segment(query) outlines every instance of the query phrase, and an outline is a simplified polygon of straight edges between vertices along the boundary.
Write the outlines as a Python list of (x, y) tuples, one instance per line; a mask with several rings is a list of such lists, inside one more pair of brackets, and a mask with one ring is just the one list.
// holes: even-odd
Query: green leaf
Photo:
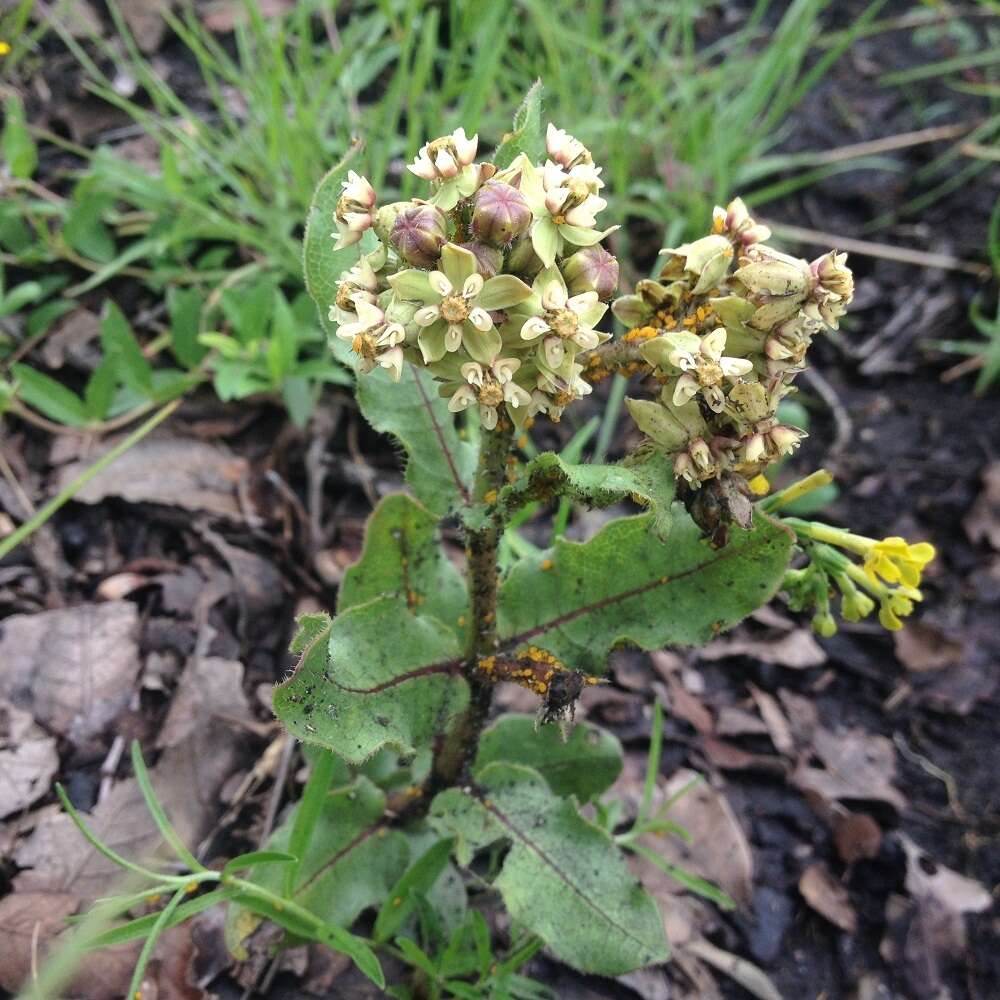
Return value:
[(117, 249), (113, 235), (103, 220), (103, 213), (113, 205), (113, 198), (108, 194), (95, 192), (96, 178), (88, 177), (81, 181), (75, 189), (62, 230), (62, 237), (70, 247), (82, 256), (90, 260), (106, 264), (114, 259)]
[(411, 365), (405, 365), (400, 383), (393, 383), (388, 372), (380, 368), (357, 379), (357, 397), (362, 413), (375, 430), (391, 434), (401, 442), (408, 455), (406, 478), (418, 498), (433, 514), (444, 516), (459, 503), (468, 505), (471, 499), (471, 483), (476, 461), (476, 448), (460, 439), (446, 401), (438, 395), (436, 382), (427, 371)]
[(112, 359), (119, 377), (123, 383), (137, 393), (145, 397), (153, 396), (153, 378), (151, 365), (144, 356), (128, 322), (116, 303), (108, 299), (101, 322), (100, 334), (102, 346), (107, 356)]
[(627, 642), (644, 649), (657, 649), (667, 644), (700, 645), (741, 620), (768, 601), (778, 589), (790, 558), (793, 539), (790, 531), (758, 512), (750, 532), (733, 526), (727, 546), (712, 550), (681, 505), (675, 505), (669, 537), (664, 543), (653, 532), (653, 514), (612, 521), (585, 544), (558, 540), (552, 549), (522, 558), (501, 586), (497, 619), (503, 644), (510, 646), (531, 641), (577, 669), (599, 673), (611, 648)]
[(198, 342), (198, 337), (201, 312), (204, 302), (204, 297), (198, 289), (171, 287), (167, 293), (167, 306), (170, 319), (171, 349), (178, 362), (186, 368), (194, 368), (208, 352), (208, 347)]
[(23, 401), (53, 420), (66, 425), (81, 427), (87, 425), (89, 416), (86, 405), (76, 394), (51, 377), (23, 363), (12, 365), (12, 372), (18, 384), (18, 394)]
[(280, 385), (284, 379), (293, 369), (297, 354), (296, 320), (286, 298), (278, 288), (274, 292), (273, 313), (270, 338), (267, 350), (267, 366), (272, 379), (276, 385)]
[(227, 874), (258, 865), (279, 863), (284, 864), (295, 864), (299, 860), (296, 856), (290, 853), (271, 850), (260, 850), (245, 853), (231, 859), (222, 870), (222, 874)]
[(352, 764), (360, 764), (388, 744), (407, 756), (428, 745), (453, 714), (465, 708), (469, 688), (459, 675), (461, 647), (453, 632), (432, 616), (412, 614), (403, 598), (381, 597), (350, 609), (332, 621), (325, 615), (301, 616), (299, 633), (292, 648), (303, 655), (291, 678), (275, 688), (273, 700), (275, 714), (297, 738), (329, 748)]
[(632, 466), (576, 464), (568, 462), (553, 452), (544, 452), (530, 461), (517, 481), (502, 488), (498, 500), (500, 508), (509, 512), (533, 500), (546, 500), (563, 495), (573, 502), (599, 508), (607, 507), (629, 496), (645, 502), (654, 516), (655, 530), (663, 536), (668, 530), (675, 487), (671, 461), (662, 454), (654, 451), (644, 462)]
[(537, 80), (527, 92), (514, 117), (512, 131), (505, 135), (493, 158), (493, 161), (500, 170), (506, 167), (521, 153), (525, 153), (533, 162), (541, 159), (545, 151), (545, 142), (542, 124), (542, 107), (544, 90), (541, 80)]
[(615, 976), (668, 958), (668, 947), (658, 907), (630, 872), (624, 858), (607, 833), (580, 816), (572, 802), (555, 796), (539, 773), (519, 765), (495, 762), (476, 772), (476, 785), (469, 789), (447, 789), (432, 802), (430, 820), (441, 832), (456, 835), (458, 862), (468, 865), (475, 850), (506, 839), (511, 845), (494, 885), (500, 892), (512, 918), (542, 938), (557, 958), (582, 971)]
[(438, 529), (438, 520), (416, 501), (404, 494), (393, 494), (383, 499), (368, 520), (363, 551), (359, 560), (346, 571), (338, 596), (338, 611), (342, 612), (380, 596), (400, 596), (415, 613), (433, 615), (460, 637), (465, 637), (469, 615), (466, 587), (461, 574), (442, 549)]
[[(328, 924), (343, 928), (349, 927), (364, 909), (382, 902), (406, 869), (410, 852), (405, 835), (384, 826), (381, 822), (385, 806), (385, 794), (366, 778), (358, 777), (352, 785), (325, 795), (297, 868), (294, 886), (290, 894), (286, 893), (286, 866), (268, 863), (253, 867), (245, 879), (273, 893), (286, 896)], [(266, 846), (268, 852), (287, 856), (301, 806), (297, 805), (285, 822), (274, 831)], [(254, 928), (255, 922), (240, 913), (240, 907), (234, 906), (227, 918), (230, 942), (237, 947)]]
[(0, 142), (0, 148), (12, 176), (21, 179), (28, 179), (33, 175), (38, 161), (36, 145), (27, 128), (23, 103), (17, 93), (10, 93), (4, 104), (4, 114), (5, 122)]
[(404, 924), (414, 909), (417, 894), (427, 894), (444, 871), (451, 853), (453, 842), (449, 837), (438, 841), (416, 860), (389, 891), (376, 919), (373, 936), (376, 942), (389, 941)]
[(564, 743), (559, 727), (551, 725), (536, 728), (535, 720), (529, 716), (509, 714), (499, 719), (481, 735), (475, 767), (479, 769), (495, 761), (523, 764), (532, 768), (542, 776), (555, 794), (562, 796), (576, 795), (581, 803), (599, 795), (612, 785), (621, 772), (623, 764), (621, 745), (613, 735), (588, 723), (577, 724)]

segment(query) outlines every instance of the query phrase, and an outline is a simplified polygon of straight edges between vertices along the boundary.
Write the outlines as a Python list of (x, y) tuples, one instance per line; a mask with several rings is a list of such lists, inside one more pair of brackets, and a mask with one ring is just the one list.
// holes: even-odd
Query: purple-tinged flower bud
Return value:
[(532, 212), (523, 194), (517, 188), (500, 181), (492, 180), (486, 182), (475, 194), (472, 221), (472, 232), (478, 239), (497, 247), (507, 245), (527, 230), (532, 220)]
[(441, 249), (448, 239), (446, 218), (440, 210), (428, 204), (414, 206), (403, 211), (394, 222), (389, 239), (406, 262), (417, 267), (431, 267), (439, 261)]
[(600, 300), (607, 301), (613, 296), (618, 284), (619, 276), (619, 263), (615, 257), (598, 244), (577, 251), (564, 262), (561, 269), (571, 296), (595, 290)]
[(470, 241), (457, 245), (471, 252), (476, 259), (477, 271), (485, 280), (497, 275), (503, 267), (503, 255), (499, 250), (478, 241)]

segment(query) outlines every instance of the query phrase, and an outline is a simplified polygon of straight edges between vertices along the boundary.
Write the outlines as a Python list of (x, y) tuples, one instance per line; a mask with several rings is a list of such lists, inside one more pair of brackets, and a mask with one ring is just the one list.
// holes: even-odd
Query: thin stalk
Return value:
[[(480, 658), (494, 653), (497, 641), (496, 621), (498, 578), (498, 549), (504, 526), (498, 514), (490, 510), (482, 527), (467, 530), (466, 541), (468, 587), (472, 626), (463, 672), (470, 689), (469, 705), (435, 751), (431, 774), (423, 801), (424, 808), (437, 791), (455, 784), (465, 776), (476, 752), (479, 736), (487, 721), (493, 694), (493, 685), (478, 668)], [(480, 456), (473, 489), (473, 502), (491, 507), (499, 490), (505, 484), (507, 460), (511, 447), (514, 428), (505, 420), (496, 430), (482, 432)]]

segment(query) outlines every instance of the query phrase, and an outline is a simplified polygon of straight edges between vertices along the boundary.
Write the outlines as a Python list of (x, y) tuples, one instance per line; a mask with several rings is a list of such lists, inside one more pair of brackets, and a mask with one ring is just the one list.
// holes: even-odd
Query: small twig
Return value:
[(35, 515), (37, 511), (32, 501), (22, 487), (7, 459), (2, 449), (0, 449), (0, 471), (23, 508), (25, 516), (29, 517)]
[(841, 402), (839, 396), (833, 387), (817, 369), (805, 369), (802, 377), (820, 397), (830, 410), (833, 416), (836, 428), (834, 441), (830, 449), (830, 456), (836, 458), (843, 452), (850, 443), (854, 433), (853, 422), (848, 412)]
[(794, 160), (801, 162), (808, 160), (809, 165), (825, 165), (912, 147), (918, 145), (957, 137), (975, 128), (980, 122), (964, 122), (937, 126), (842, 146), (828, 150), (794, 154)]
[(264, 849), (273, 829), (284, 791), (290, 769), (291, 762), (295, 749), (295, 742), (286, 732), (273, 785), (265, 814), (261, 832), (258, 843), (259, 849)]
[(117, 770), (124, 752), (126, 744), (125, 737), (119, 733), (114, 739), (107, 755), (100, 768), (101, 780), (98, 796), (98, 802), (104, 801), (110, 791)]
[(923, 267), (959, 271), (984, 279), (991, 277), (992, 269), (988, 265), (961, 259), (950, 254), (934, 253), (844, 237), (838, 235), (791, 225), (767, 222), (775, 236), (795, 242), (827, 247), (832, 246), (848, 252)]

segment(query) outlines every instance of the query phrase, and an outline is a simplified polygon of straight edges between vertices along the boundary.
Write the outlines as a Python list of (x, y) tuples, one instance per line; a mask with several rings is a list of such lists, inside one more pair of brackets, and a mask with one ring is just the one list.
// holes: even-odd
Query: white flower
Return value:
[(462, 168), (471, 164), (475, 158), (478, 147), (478, 135), (467, 138), (464, 129), (460, 127), (451, 134), (426, 143), (420, 150), (413, 163), (408, 165), (408, 169), (417, 176), (428, 181), (451, 179), (458, 175)]
[(560, 275), (546, 281), (541, 297), (542, 314), (529, 317), (523, 324), (520, 331), (521, 339), (528, 341), (543, 337), (539, 353), (540, 359), (549, 369), (557, 369), (563, 362), (567, 340), (579, 349), (591, 350), (609, 337), (593, 328), (606, 312), (607, 306), (599, 301), (597, 293), (593, 291), (586, 292), (570, 297)]
[(348, 174), (347, 180), (342, 182), (342, 192), (334, 212), (334, 220), (337, 227), (336, 240), (334, 249), (338, 250), (358, 242), (365, 230), (372, 226), (374, 219), (374, 207), (376, 200), (376, 194), (370, 182), (352, 170)]
[(433, 363), (464, 346), (474, 360), (488, 365), (496, 358), (502, 345), (500, 334), (496, 331), (490, 311), (506, 309), (530, 297), (531, 289), (515, 276), (506, 274), (484, 280), (477, 270), (476, 259), (470, 251), (452, 244), (445, 244), (441, 254), (441, 270), (428, 272), (412, 269), (398, 272), (388, 280), (400, 299), (424, 303), (413, 315), (414, 322), (421, 327), (418, 343), (426, 363)]
[(363, 301), (374, 305), (377, 297), (378, 285), (377, 275), (367, 256), (362, 256), (355, 266), (342, 273), (334, 301), (329, 308), (328, 318), (339, 325), (355, 321), (358, 301)]
[(387, 368), (395, 381), (399, 380), (404, 359), (402, 348), (406, 334), (402, 324), (389, 321), (384, 311), (376, 305), (361, 299), (356, 299), (357, 312), (353, 319), (340, 325), (336, 334), (339, 339), (349, 343), (354, 354), (358, 356), (358, 370), (365, 375), (370, 372), (378, 365)]
[(453, 412), (458, 412), (475, 403), (479, 406), (480, 417), (484, 427), (491, 430), (498, 424), (498, 408), (505, 403), (513, 418), (518, 409), (525, 411), (517, 417), (521, 423), (531, 402), (530, 395), (513, 381), (513, 376), (522, 363), (516, 358), (499, 358), (489, 365), (481, 365), (475, 362), (464, 363), (460, 369), (466, 384), (459, 386), (449, 400), (448, 407)]
[(562, 129), (557, 128), (551, 121), (547, 126), (546, 137), (546, 146), (549, 157), (562, 167), (569, 169), (579, 164), (592, 164), (592, 157), (590, 151), (577, 139)]
[(727, 336), (725, 328), (720, 327), (701, 339), (698, 347), (691, 350), (677, 348), (668, 355), (669, 362), (683, 373), (678, 380), (674, 389), (673, 402), (674, 406), (680, 406), (701, 392), (712, 411), (721, 412), (726, 399), (720, 384), (725, 380), (734, 381), (752, 371), (753, 363), (746, 359), (723, 357)]

